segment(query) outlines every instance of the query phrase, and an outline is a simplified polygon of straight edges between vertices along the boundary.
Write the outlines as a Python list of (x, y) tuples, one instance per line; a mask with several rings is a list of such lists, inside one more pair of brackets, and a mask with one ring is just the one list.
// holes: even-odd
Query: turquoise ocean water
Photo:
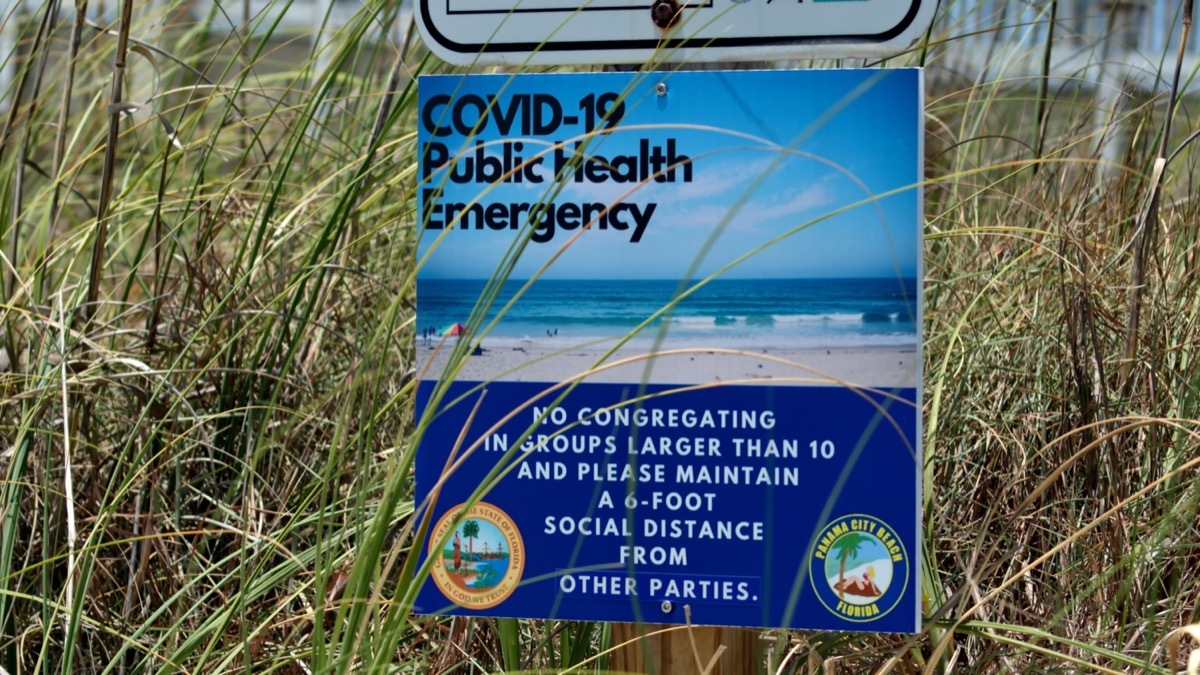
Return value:
[[(665, 322), (667, 333), (666, 347), (795, 348), (917, 344), (917, 280), (909, 279), (716, 279), (680, 302), (671, 314), (654, 320), (634, 337), (633, 344), (645, 344), (654, 339)], [(520, 297), (483, 341), (489, 345), (518, 344), (526, 340), (556, 339), (572, 345), (626, 335), (662, 308), (676, 295), (679, 283), (673, 280), (539, 280)], [(467, 323), (484, 288), (484, 280), (418, 279), (418, 335), (427, 328), (439, 329), (457, 322)], [(526, 282), (513, 280), (505, 283), (484, 322), (485, 326)]]

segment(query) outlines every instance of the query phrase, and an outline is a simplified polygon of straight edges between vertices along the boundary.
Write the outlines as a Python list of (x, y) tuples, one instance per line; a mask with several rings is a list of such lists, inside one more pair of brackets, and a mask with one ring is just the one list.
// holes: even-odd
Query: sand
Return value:
[[(489, 345), (485, 339), (482, 354), (466, 356), (456, 379), (468, 381), (488, 381), (558, 382), (597, 369), (586, 377), (586, 382), (644, 382), (666, 384), (697, 384), (717, 382), (759, 384), (775, 380), (779, 384), (819, 386), (850, 384), (875, 387), (915, 386), (918, 380), (919, 362), (916, 346), (882, 346), (818, 349), (757, 348), (743, 351), (699, 348), (670, 350), (649, 358), (647, 348), (623, 347), (597, 365), (607, 349), (597, 345), (571, 346), (547, 339)], [(438, 379), (455, 345), (452, 339), (443, 342), (419, 340), (417, 346), (417, 372), (425, 379)]]

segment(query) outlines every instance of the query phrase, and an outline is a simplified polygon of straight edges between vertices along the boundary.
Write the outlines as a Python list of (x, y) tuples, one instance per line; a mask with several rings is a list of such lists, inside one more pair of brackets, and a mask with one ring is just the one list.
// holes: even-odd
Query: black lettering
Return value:
[[(456, 226), (461, 229), (469, 229), (471, 218), (474, 218), (476, 225), (476, 229), (482, 228), (483, 208), (482, 204), (477, 202), (469, 204), (444, 204), (445, 221), (447, 225), (452, 227)], [(462, 213), (460, 218), (458, 213)]]
[(484, 216), (487, 227), (493, 230), (501, 230), (508, 229), (509, 225), (508, 219), (509, 213), (507, 205), (500, 203), (494, 203), (487, 206), (484, 212)]
[(429, 142), (425, 145), (421, 161), (421, 180), (428, 180), (433, 173), (444, 166), (449, 157), (449, 150), (445, 144), (437, 142)]
[[(562, 123), (562, 108), (556, 97), (546, 94), (533, 94), (533, 114), (532, 135), (545, 135), (555, 132)], [(547, 110), (549, 114), (549, 119), (543, 116)]]
[(608, 177), (608, 168), (605, 164), (603, 158), (591, 157), (584, 161), (584, 173), (588, 181), (594, 183), (603, 183), (607, 181)]
[(655, 145), (648, 155), (642, 154), (650, 163), (650, 169), (654, 176), (654, 181), (659, 183), (670, 182), (670, 175), (667, 169), (669, 165), (667, 162), (667, 156), (663, 154), (661, 147)]
[(601, 226), (606, 226), (606, 217), (607, 205), (600, 203), (588, 203), (583, 205), (583, 219), (586, 224), (592, 224), (598, 219)]
[(621, 231), (628, 231), (629, 225), (621, 219), (621, 214), (625, 211), (632, 208), (631, 204), (619, 203), (610, 207), (608, 211), (608, 223), (612, 228)]
[[(620, 202), (610, 205), (599, 202), (579, 203), (517, 203), (495, 202), (484, 203), (438, 202), (442, 192), (437, 189), (426, 189), (421, 192), (423, 214), (426, 219), (425, 227), (430, 230), (456, 229), (461, 230), (489, 230), (493, 231), (518, 230), (526, 223), (530, 228), (530, 241), (537, 243), (550, 243), (560, 231), (569, 232), (581, 229), (631, 231), (629, 243), (639, 243), (648, 227), (658, 205), (654, 203), (644, 205)], [(522, 220), (522, 215), (527, 213), (529, 218)]]
[(430, 97), (422, 110), (422, 123), (427, 132), (436, 137), (450, 136), (452, 132), (450, 128), (439, 126), (435, 120), (435, 110), (440, 107), (444, 107), (449, 103), (450, 99), (448, 95), (441, 94)]
[(529, 94), (518, 94), (509, 98), (507, 108), (496, 104), (496, 95), (489, 95), (488, 99), (494, 111), (497, 131), (503, 135), (509, 135), (513, 125), (520, 113), (521, 123), (520, 134), (528, 134), (529, 120), (528, 108), (529, 102)]
[(506, 172), (506, 168), (500, 159), (485, 152), (483, 141), (477, 141), (475, 155), (475, 160), (477, 165), (475, 182), (480, 183), (493, 183), (498, 182), (505, 177)]
[[(460, 98), (453, 106), (451, 116), (455, 131), (464, 136), (470, 136), (486, 128), (489, 113), (488, 104), (483, 98), (473, 94), (467, 94)], [(475, 119), (469, 123), (464, 114), (468, 107), (475, 107)]]
[(530, 209), (531, 217), (531, 222), (537, 220), (533, 226), (533, 230), (530, 237), (533, 242), (540, 243), (546, 243), (553, 239), (555, 232), (555, 227), (553, 215), (554, 211), (553, 204), (537, 204)]
[(657, 203), (648, 203), (644, 210), (638, 208), (636, 204), (632, 205), (631, 212), (634, 218), (635, 224), (635, 229), (630, 241), (632, 243), (639, 243), (648, 226), (657, 206)]
[(558, 221), (561, 228), (567, 230), (573, 230), (581, 225), (580, 218), (581, 211), (579, 205), (574, 203), (566, 203), (561, 205), (558, 211)]
[(513, 204), (510, 213), (510, 226), (513, 230), (517, 228), (521, 221), (520, 214), (531, 210), (532, 205), (528, 203)]
[(693, 164), (690, 156), (676, 154), (676, 139), (667, 139), (667, 165), (671, 167), (668, 173), (668, 180), (672, 182), (676, 180), (675, 173), (676, 168), (683, 168), (683, 182), (692, 182), (693, 170)]
[(619, 183), (634, 183), (639, 182), (637, 171), (638, 158), (632, 155), (620, 155), (613, 159), (609, 170), (613, 181)]
[(423, 210), (425, 214), (427, 229), (436, 230), (443, 229), (442, 222), (434, 217), (441, 212), (441, 207), (437, 200), (440, 195), (440, 190), (430, 189), (424, 189), (422, 193)]

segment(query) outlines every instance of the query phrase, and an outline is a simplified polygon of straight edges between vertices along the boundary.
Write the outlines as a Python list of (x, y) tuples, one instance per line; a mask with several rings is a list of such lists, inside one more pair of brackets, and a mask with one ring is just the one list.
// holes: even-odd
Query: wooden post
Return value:
[[(760, 671), (761, 643), (759, 631), (741, 628), (699, 626), (690, 628), (651, 624), (613, 623), (612, 628), (612, 643), (614, 647), (642, 636), (642, 638), (614, 651), (610, 663), (610, 670), (614, 672), (645, 673), (652, 675), (755, 675)], [(721, 646), (725, 648), (710, 670), (705, 671)], [(646, 634), (673, 627), (675, 630), (646, 637)]]
[[(647, 634), (673, 627), (668, 625), (612, 623), (612, 646), (642, 638), (614, 651), (610, 662), (610, 671), (654, 675), (756, 675), (760, 670), (762, 651), (759, 631), (741, 628), (701, 626), (686, 627), (647, 637)], [(777, 63), (762, 61), (753, 62), (691, 63), (677, 65), (671, 68), (683, 71), (772, 69)], [(637, 66), (609, 65), (605, 69), (609, 71), (637, 70)], [(725, 649), (710, 670), (706, 670), (720, 646)]]

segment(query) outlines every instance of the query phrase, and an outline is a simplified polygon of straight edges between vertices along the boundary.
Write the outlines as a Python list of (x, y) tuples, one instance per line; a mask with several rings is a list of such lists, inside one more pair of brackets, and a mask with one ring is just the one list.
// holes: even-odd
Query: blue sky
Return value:
[[(450, 76), (420, 79), (422, 101), (438, 92), (490, 94), (552, 93), (569, 115), (589, 93), (627, 92), (625, 117), (612, 135), (594, 138), (587, 152), (608, 157), (636, 152), (641, 139), (660, 146), (675, 138), (677, 151), (694, 159), (693, 181), (643, 185), (568, 183), (552, 202), (657, 204), (640, 243), (630, 243), (630, 232), (588, 230), (564, 248), (570, 233), (558, 232), (550, 243), (529, 243), (512, 276), (527, 279), (556, 255), (544, 278), (682, 278), (695, 264), (699, 275), (709, 275), (773, 239), (857, 202), (865, 203), (791, 234), (722, 273), (729, 278), (797, 278), (917, 276), (920, 268), (920, 190), (912, 188), (871, 202), (869, 197), (914, 185), (921, 176), (919, 72), (915, 71), (763, 71), (523, 76)], [(509, 231), (423, 231), (419, 249), (423, 278), (483, 278), (491, 275), (518, 233)], [(529, 203), (547, 199), (548, 179), (544, 184), (448, 185), (442, 202)], [(522, 140), (526, 157), (554, 142), (573, 139), (583, 130), (566, 125), (541, 137), (508, 136), (508, 142)], [(503, 140), (491, 125), (478, 136), (488, 142), (487, 153), (500, 155)], [(454, 152), (463, 147), (465, 138), (457, 134), (442, 139)], [(664, 97), (654, 91), (660, 81), (668, 88)], [(425, 256), (441, 234), (433, 255)], [(441, 171), (430, 182), (443, 182)]]

